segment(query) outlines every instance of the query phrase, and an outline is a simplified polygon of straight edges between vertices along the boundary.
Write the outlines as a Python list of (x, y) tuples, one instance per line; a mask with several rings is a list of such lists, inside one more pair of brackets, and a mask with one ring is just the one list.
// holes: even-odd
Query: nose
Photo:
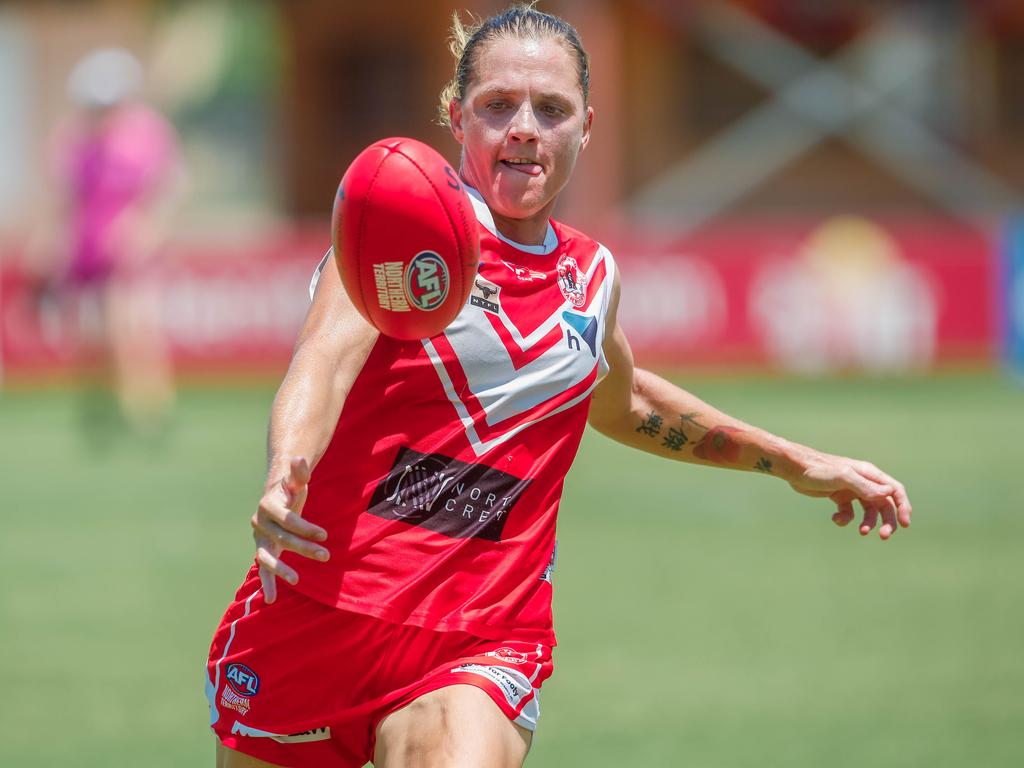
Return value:
[(509, 129), (509, 135), (511, 139), (523, 142), (536, 141), (538, 134), (538, 125), (536, 117), (531, 104), (525, 101), (519, 108), (511, 121)]

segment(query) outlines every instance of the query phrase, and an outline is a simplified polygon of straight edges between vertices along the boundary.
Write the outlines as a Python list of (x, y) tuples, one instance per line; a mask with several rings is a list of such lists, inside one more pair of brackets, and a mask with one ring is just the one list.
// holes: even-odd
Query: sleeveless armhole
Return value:
[(327, 250), (327, 251), (316, 268), (312, 276), (309, 287), (309, 297), (311, 302), (312, 302), (320, 277), (330, 258), (333, 252), (333, 246)]
[(610, 368), (605, 356), (604, 343), (608, 330), (608, 314), (614, 290), (614, 283), (617, 272), (617, 267), (610, 250), (603, 245), (599, 245), (599, 251), (606, 264), (606, 274), (605, 283), (607, 287), (601, 299), (601, 314), (602, 320), (600, 324), (601, 332), (598, 359), (598, 382), (609, 372)]

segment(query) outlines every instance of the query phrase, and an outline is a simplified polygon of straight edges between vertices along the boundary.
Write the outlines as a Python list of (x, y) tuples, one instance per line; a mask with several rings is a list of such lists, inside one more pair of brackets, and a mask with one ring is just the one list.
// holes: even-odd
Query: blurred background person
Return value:
[(143, 67), (135, 56), (121, 47), (92, 49), (71, 70), (66, 89), (74, 111), (56, 126), (48, 146), (52, 196), (45, 217), (28, 252), (37, 274), (44, 275), (43, 311), (57, 311), (62, 322), (70, 323), (81, 395), (83, 426), (93, 440), (109, 434), (119, 419), (139, 434), (153, 436), (163, 432), (174, 400), (173, 369), (161, 325), (161, 305), (156, 266), (186, 183), (177, 134), (172, 126), (157, 110), (142, 101)]

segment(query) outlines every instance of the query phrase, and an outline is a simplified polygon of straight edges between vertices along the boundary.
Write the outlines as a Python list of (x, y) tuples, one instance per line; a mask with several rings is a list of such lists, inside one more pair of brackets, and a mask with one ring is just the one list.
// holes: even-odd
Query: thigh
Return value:
[[(276, 602), (265, 604), (257, 573), (254, 567), (216, 630), (206, 668), (206, 694), (210, 704), (211, 727), (225, 749), (217, 753), (227, 766), (284, 765), (293, 768), (361, 768), (372, 754), (373, 675), (377, 661), (388, 641), (387, 629), (363, 617), (320, 604), (281, 584)], [(234, 753), (245, 753), (258, 761), (250, 764)]]
[(218, 741), (216, 745), (216, 768), (279, 768), (274, 764), (266, 762), (226, 747)]
[(386, 716), (377, 726), (374, 768), (521, 768), (531, 744), (532, 733), (508, 719), (487, 693), (475, 686), (459, 684), (432, 691), (421, 696), (402, 708)]

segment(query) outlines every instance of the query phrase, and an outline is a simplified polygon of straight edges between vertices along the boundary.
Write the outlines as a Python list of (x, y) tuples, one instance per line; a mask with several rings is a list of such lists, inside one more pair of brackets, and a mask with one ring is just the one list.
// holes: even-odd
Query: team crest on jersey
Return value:
[(499, 309), (498, 302), (499, 298), (500, 286), (478, 275), (475, 277), (470, 299), (471, 305), (479, 307), (489, 312), (498, 313)]
[(564, 297), (576, 308), (582, 307), (586, 302), (587, 276), (579, 266), (575, 258), (563, 253), (557, 264), (558, 285)]

